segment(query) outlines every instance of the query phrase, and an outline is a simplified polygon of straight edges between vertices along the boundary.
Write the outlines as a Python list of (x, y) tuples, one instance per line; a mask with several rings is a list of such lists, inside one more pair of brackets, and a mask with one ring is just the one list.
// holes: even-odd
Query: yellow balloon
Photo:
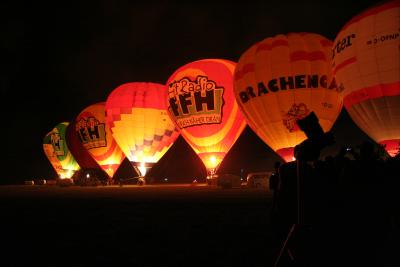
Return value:
[(167, 90), (163, 84), (136, 82), (122, 84), (111, 92), (107, 99), (106, 106), (106, 121), (110, 128), (113, 136), (119, 146), (129, 160), (140, 174), (144, 176), (149, 168), (151, 168), (169, 149), (180, 134), (167, 114), (167, 105), (166, 101), (167, 95)]
[(297, 120), (307, 116), (312, 110), (316, 114), (324, 131), (330, 130), (342, 108), (342, 88), (337, 87), (335, 80), (332, 76), (330, 63), (332, 42), (324, 37), (314, 33), (292, 33), (285, 35), (281, 34), (271, 38), (267, 38), (248, 49), (240, 58), (235, 71), (234, 88), (236, 99), (249, 125), (258, 136), (284, 159), (288, 161), (294, 160), (293, 147), (307, 138), (297, 125)]

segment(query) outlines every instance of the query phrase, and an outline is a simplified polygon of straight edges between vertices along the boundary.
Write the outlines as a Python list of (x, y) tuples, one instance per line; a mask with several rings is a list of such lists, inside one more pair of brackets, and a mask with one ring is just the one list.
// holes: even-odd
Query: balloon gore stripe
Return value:
[(400, 95), (400, 82), (394, 82), (396, 83), (386, 84), (381, 84), (365, 88), (360, 89), (356, 91), (354, 91), (348, 95), (344, 97), (344, 106), (347, 108), (351, 108), (351, 106), (358, 103), (369, 99), (373, 99), (378, 98), (384, 96), (393, 96)]

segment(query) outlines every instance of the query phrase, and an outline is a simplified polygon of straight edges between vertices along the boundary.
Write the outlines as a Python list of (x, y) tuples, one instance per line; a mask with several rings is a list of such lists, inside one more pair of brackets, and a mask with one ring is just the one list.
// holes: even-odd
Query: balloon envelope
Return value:
[(86, 150), (81, 142), (81, 141), (75, 129), (76, 127), (76, 122), (74, 122), (76, 121), (70, 122), (66, 130), (66, 139), (68, 146), (68, 148), (71, 153), (77, 162), (81, 169), (95, 169), (99, 168), (99, 166), (89, 153)]
[(184, 138), (194, 150), (208, 169), (215, 169), (221, 162), (240, 135), (246, 124), (244, 118), (239, 109), (233, 94), (233, 75), (235, 63), (227, 60), (217, 59), (204, 59), (184, 65), (174, 72), (167, 82), (168, 90), (168, 110), (171, 118), (179, 128), (181, 133)]
[(150, 167), (154, 164), (165, 154), (180, 134), (166, 112), (166, 102), (167, 92), (164, 85), (153, 83), (146, 83), (134, 82), (124, 84), (116, 88), (109, 96), (106, 103), (106, 120), (112, 132), (114, 138), (126, 156), (135, 166), (139, 168), (142, 175), (146, 174), (146, 168)]
[(57, 173), (60, 178), (71, 178), (75, 171), (79, 170), (79, 166), (67, 147), (66, 138), (66, 129), (69, 123), (67, 122), (62, 122), (54, 127), (44, 138), (43, 143), (43, 148), (45, 153), (51, 164)]
[(104, 170), (111, 179), (125, 157), (122, 151), (117, 144), (113, 137), (110, 129), (106, 123), (105, 114), (105, 102), (94, 104), (86, 108), (77, 116), (75, 129), (78, 136), (84, 147), (103, 170)]
[(267, 38), (251, 47), (241, 56), (235, 71), (234, 89), (236, 98), (249, 126), (262, 140), (287, 161), (294, 160), (293, 148), (306, 139), (306, 135), (298, 127), (297, 120), (306, 117), (312, 110), (316, 114), (322, 127), (325, 132), (331, 129), (342, 108), (342, 88), (338, 88), (331, 74), (330, 63), (332, 42), (320, 35), (312, 33), (290, 33), (286, 35), (278, 35), (271, 38)]
[(384, 3), (369, 9), (351, 19), (342, 29), (336, 37), (333, 48), (333, 71), (338, 82), (344, 86), (344, 106), (355, 123), (375, 141), (385, 145), (389, 154), (393, 156), (399, 151), (400, 137), (400, 48), (400, 0)]

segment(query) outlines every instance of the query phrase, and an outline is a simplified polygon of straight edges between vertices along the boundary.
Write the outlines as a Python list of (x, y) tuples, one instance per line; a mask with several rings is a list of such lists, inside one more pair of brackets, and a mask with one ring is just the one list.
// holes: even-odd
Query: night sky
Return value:
[[(2, 20), (1, 31), (2, 70), (0, 75), (2, 122), (2, 172), (0, 183), (20, 182), (24, 180), (42, 178), (52, 178), (57, 177), (41, 148), (44, 135), (60, 122), (73, 120), (87, 106), (105, 100), (110, 92), (122, 83), (138, 81), (164, 83), (177, 68), (192, 61), (207, 58), (222, 58), (237, 62), (241, 54), (255, 43), (265, 38), (288, 32), (315, 32), (333, 40), (343, 25), (355, 15), (377, 2), (372, 0), (354, 1), (324, 1), (320, 3), (282, 0), (278, 1), (245, 1), (237, 3), (232, 1), (214, 3), (206, 1), (195, 4), (164, 1), (145, 1), (141, 4), (134, 1), (65, 1), (57, 3), (33, 1), (29, 4), (16, 1), (8, 3), (3, 1), (0, 7)], [(238, 173), (242, 167), (245, 172), (272, 168), (273, 163), (280, 158), (247, 127), (244, 132), (223, 162), (220, 171)], [(180, 137), (176, 143), (155, 168), (156, 173), (168, 176), (193, 178), (204, 173), (204, 169), (194, 153)], [(351, 121), (347, 113), (343, 110), (333, 128), (336, 144), (323, 153), (335, 153), (343, 145), (356, 145), (369, 138)], [(125, 172), (131, 171), (129, 165), (125, 164)]]

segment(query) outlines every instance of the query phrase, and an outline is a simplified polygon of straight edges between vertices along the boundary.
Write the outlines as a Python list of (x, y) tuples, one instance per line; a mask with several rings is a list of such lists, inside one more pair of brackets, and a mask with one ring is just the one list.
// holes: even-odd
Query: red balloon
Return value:
[(75, 127), (76, 122), (74, 121), (68, 125), (66, 132), (66, 136), (67, 144), (68, 148), (75, 159), (81, 168), (82, 169), (99, 169), (99, 165), (94, 160), (91, 156), (83, 146), (75, 130), (76, 125)]
[(171, 118), (180, 130), (181, 134), (201, 159), (208, 170), (213, 173), (240, 135), (246, 124), (243, 116), (236, 102), (233, 92), (233, 74), (236, 63), (227, 60), (217, 59), (205, 59), (186, 64), (174, 72), (167, 82), (168, 90), (168, 111)]

